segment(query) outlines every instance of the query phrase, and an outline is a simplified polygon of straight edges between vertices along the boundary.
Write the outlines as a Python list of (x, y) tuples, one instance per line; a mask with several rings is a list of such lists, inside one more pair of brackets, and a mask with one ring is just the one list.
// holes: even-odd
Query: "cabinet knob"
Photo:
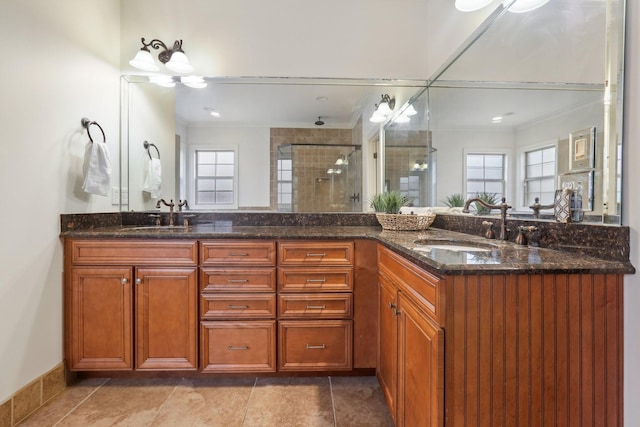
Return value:
[(122, 278), (121, 281), (122, 284), (125, 285), (128, 283), (128, 279), (126, 278)]
[(393, 310), (393, 316), (398, 316), (401, 312), (394, 307)]
[(388, 302), (388, 308), (391, 309), (395, 308), (397, 306), (391, 302)]
[(139, 285), (140, 284), (142, 283), (142, 280), (139, 278), (138, 277), (135, 281), (135, 283)]

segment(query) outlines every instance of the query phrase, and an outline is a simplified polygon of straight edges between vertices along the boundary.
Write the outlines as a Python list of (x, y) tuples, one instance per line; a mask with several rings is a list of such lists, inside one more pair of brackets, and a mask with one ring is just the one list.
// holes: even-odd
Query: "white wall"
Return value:
[[(116, 178), (118, 174), (119, 98), (119, 2), (111, 0), (53, 2), (49, 0), (3, 0), (0, 16), (0, 39), (4, 40), (0, 73), (0, 125), (1, 133), (0, 179), (2, 238), (0, 247), (0, 403), (23, 386), (60, 363), (63, 357), (62, 250), (60, 239), (60, 213), (110, 211), (112, 207), (109, 198), (83, 194), (80, 182), (85, 143), (89, 140), (79, 121), (85, 116), (100, 123), (106, 134)], [(91, 134), (101, 139), (100, 131), (94, 127)]]
[[(226, 127), (209, 127), (189, 126), (187, 138), (181, 141), (189, 145), (204, 145), (221, 148), (238, 147), (238, 163), (242, 162), (242, 168), (238, 168), (238, 192), (239, 196), (238, 203), (238, 209), (259, 207), (268, 208), (270, 204), (270, 129), (261, 127), (244, 127), (240, 128)], [(193, 199), (189, 195), (188, 200)]]
[[(640, 197), (638, 191), (638, 182), (640, 182), (640, 169), (637, 162), (640, 157), (640, 89), (640, 5), (637, 1), (629, 0), (627, 4), (626, 72), (625, 93), (625, 107), (623, 167), (623, 222), (631, 228), (631, 262), (640, 272)], [(625, 276), (624, 337), (624, 413), (625, 425), (630, 427), (638, 425), (640, 417), (640, 338), (640, 274)]]
[[(466, 151), (469, 147), (482, 147), (482, 152), (498, 152), (507, 154), (507, 182), (513, 182), (512, 173), (514, 135), (511, 130), (464, 129), (447, 130), (443, 128), (432, 132), (433, 147), (437, 149), (437, 205), (444, 206), (442, 200), (455, 193), (465, 195), (466, 191), (464, 179), (464, 162)], [(507, 200), (511, 200), (512, 189), (508, 186), (506, 196)], [(478, 152), (478, 149), (472, 151)]]
[(211, 0), (182, 0), (178, 8), (175, 2), (157, 1), (151, 6), (149, 0), (122, 0), (122, 61), (127, 75), (137, 72), (126, 63), (141, 47), (140, 38), (158, 38), (169, 44), (176, 39), (183, 39), (183, 47), (198, 73), (211, 76), (280, 76), (313, 77), (390, 78), (425, 79), (439, 65), (428, 64), (427, 52), (429, 45), (426, 21), (430, 2), (422, 0), (324, 0), (320, 2), (293, 0), (237, 0), (233, 1)]

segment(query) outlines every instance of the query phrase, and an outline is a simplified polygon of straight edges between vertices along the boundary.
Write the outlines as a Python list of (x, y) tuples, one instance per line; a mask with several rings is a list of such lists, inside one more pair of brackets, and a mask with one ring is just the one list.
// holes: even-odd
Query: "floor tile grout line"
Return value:
[(171, 392), (157, 410), (156, 413), (151, 421), (151, 425), (154, 425), (153, 424), (162, 410), (163, 408), (176, 391), (181, 382), (185, 379), (181, 378), (176, 384)]
[(332, 406), (333, 418), (334, 423), (334, 427), (337, 427), (337, 421), (335, 403), (333, 391), (332, 380), (331, 376), (328, 377), (329, 383), (330, 393)]
[(54, 424), (53, 425), (52, 427), (54, 427), (58, 425), (67, 418), (78, 408), (107, 383), (112, 379), (110, 378), (106, 378), (105, 381), (100, 384), (83, 399)]
[(247, 402), (243, 416), (241, 426), (243, 426), (245, 422), (249, 407), (250, 403), (252, 397), (258, 381), (258, 377), (255, 377), (253, 386), (252, 387), (251, 392), (247, 401)]

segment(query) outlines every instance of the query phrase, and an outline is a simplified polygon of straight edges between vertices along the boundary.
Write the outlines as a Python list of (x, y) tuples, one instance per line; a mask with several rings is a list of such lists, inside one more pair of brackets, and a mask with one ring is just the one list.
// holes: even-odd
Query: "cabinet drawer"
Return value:
[(276, 287), (276, 273), (275, 268), (247, 268), (241, 269), (237, 268), (233, 269), (201, 268), (201, 290), (205, 292), (274, 292)]
[(280, 292), (338, 292), (343, 291), (348, 292), (353, 290), (353, 268), (318, 268), (312, 269), (308, 268), (304, 269), (294, 268), (278, 268), (278, 287)]
[(149, 239), (145, 240), (135, 240), (122, 239), (118, 240), (74, 240), (68, 241), (66, 255), (74, 265), (115, 265), (132, 264), (155, 265), (167, 265), (180, 266), (197, 264), (197, 241), (165, 241)]
[(245, 241), (233, 240), (219, 240), (214, 241), (207, 241), (201, 242), (200, 260), (202, 265), (240, 265), (263, 266), (275, 266), (275, 242), (271, 241), (261, 241), (249, 240)]
[(322, 293), (316, 294), (291, 294), (279, 295), (278, 304), (278, 313), (281, 318), (350, 318), (352, 315), (353, 297), (351, 293), (338, 293), (336, 294)]
[(279, 265), (289, 266), (316, 265), (326, 265), (349, 266), (353, 264), (354, 246), (354, 242), (342, 242), (338, 241), (326, 242), (279, 242), (278, 247), (278, 259)]
[(250, 321), (240, 322), (218, 321), (203, 321), (201, 325), (201, 354), (202, 372), (274, 372), (276, 368), (276, 353), (275, 340), (276, 336), (275, 321)]
[(313, 321), (279, 321), (279, 370), (287, 371), (348, 370), (352, 369), (352, 322), (348, 320), (317, 320)]
[(276, 310), (276, 298), (275, 294), (233, 294), (203, 293), (201, 296), (201, 317), (207, 318), (275, 318)]
[(379, 266), (379, 272), (397, 285), (399, 289), (411, 295), (438, 324), (442, 324), (445, 318), (444, 313), (444, 279), (439, 278), (425, 271), (386, 248), (379, 246), (378, 254)]

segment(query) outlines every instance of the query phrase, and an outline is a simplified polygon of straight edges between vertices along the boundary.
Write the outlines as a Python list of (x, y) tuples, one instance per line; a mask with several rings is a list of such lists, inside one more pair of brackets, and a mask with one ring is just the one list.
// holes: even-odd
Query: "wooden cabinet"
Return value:
[[(379, 268), (379, 343), (377, 375), (386, 400), (397, 426), (426, 426), (431, 427), (442, 426), (443, 415), (444, 349), (444, 331), (435, 321), (435, 305), (431, 302), (438, 293), (439, 279), (424, 272), (419, 271), (401, 258), (386, 249), (381, 248), (378, 257), (381, 261)], [(416, 298), (415, 289), (410, 287), (411, 282), (419, 284), (418, 289), (434, 289), (429, 298)]]
[(239, 372), (274, 372), (276, 368), (276, 257), (276, 246), (274, 241), (241, 241), (218, 240), (201, 242), (201, 285), (200, 304), (201, 316), (200, 337), (201, 369), (206, 373)]
[(197, 369), (197, 336), (198, 332), (197, 317), (198, 313), (197, 300), (197, 267), (177, 268), (141, 267), (136, 269), (135, 287), (136, 339), (136, 370), (182, 370)]
[(120, 267), (73, 267), (66, 270), (67, 275), (65, 296), (66, 352), (68, 367), (72, 370), (129, 370), (133, 368), (133, 353), (132, 348), (133, 326), (132, 268)]
[(333, 241), (320, 242), (316, 241), (280, 241), (278, 245), (278, 323), (278, 369), (282, 371), (312, 371), (351, 370), (353, 366), (353, 242)]
[[(623, 276), (619, 274), (567, 273), (538, 273), (455, 275), (438, 277), (420, 268), (389, 249), (379, 245), (379, 329), (380, 337), (377, 374), (398, 426), (538, 426), (543, 425), (622, 426), (622, 298)], [(389, 302), (396, 305), (395, 324), (388, 308)]]
[(378, 341), (379, 343), (377, 362), (377, 376), (384, 396), (393, 418), (396, 418), (397, 375), (398, 345), (397, 289), (393, 283), (381, 272), (379, 275), (378, 305), (379, 337)]
[(197, 249), (195, 241), (78, 240), (66, 240), (65, 245), (65, 296), (66, 352), (70, 370), (193, 370), (197, 368)]
[(403, 292), (399, 292), (397, 315), (398, 319), (397, 356), (397, 396), (396, 423), (400, 426), (420, 426), (439, 427), (443, 425), (444, 376), (444, 330), (439, 327), (409, 298)]

